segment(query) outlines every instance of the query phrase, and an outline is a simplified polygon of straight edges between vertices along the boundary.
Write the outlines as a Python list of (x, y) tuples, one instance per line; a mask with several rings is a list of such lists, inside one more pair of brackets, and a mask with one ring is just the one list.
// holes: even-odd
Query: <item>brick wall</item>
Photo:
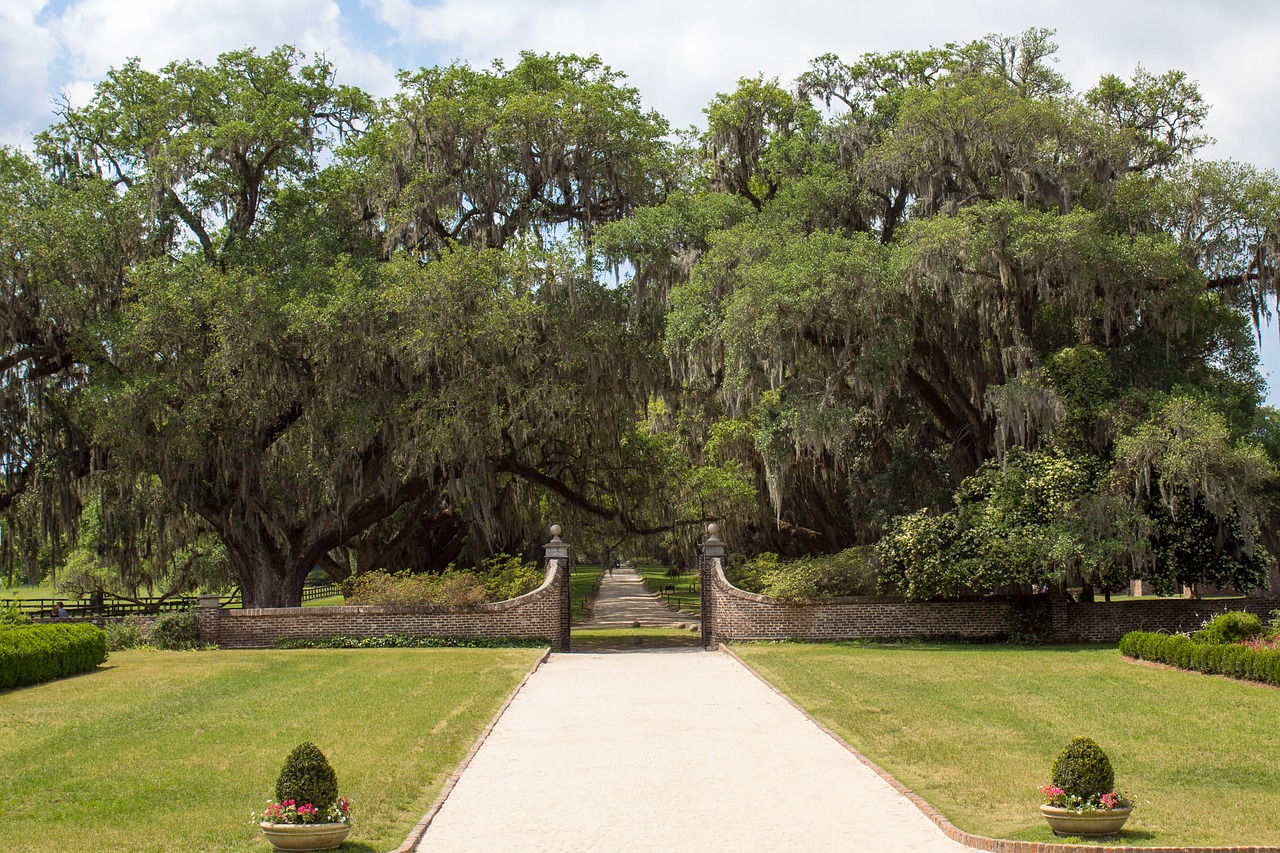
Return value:
[(547, 638), (558, 651), (569, 649), (569, 574), (566, 561), (548, 560), (545, 580), (538, 589), (509, 601), (482, 604), (466, 608), (433, 605), (411, 606), (376, 605), (232, 610), (202, 599), (199, 615), (201, 639), (228, 648), (271, 648), (278, 639), (313, 639), (339, 635), (372, 636), (394, 633), (428, 636)]
[(998, 637), (1004, 629), (1004, 615), (1008, 600), (1003, 598), (950, 602), (908, 602), (891, 598), (851, 598), (814, 602), (788, 602), (738, 589), (727, 582), (720, 559), (707, 560), (703, 587), (709, 608), (708, 628), (710, 645), (733, 641), (780, 639), (829, 640), (871, 638), (903, 638), (923, 636), (953, 635), (979, 639)]
[(1068, 601), (1055, 601), (1053, 609), (1054, 632), (1059, 642), (1084, 642), (1113, 643), (1132, 630), (1179, 632), (1195, 631), (1205, 621), (1223, 612), (1244, 610), (1258, 615), (1266, 622), (1272, 610), (1280, 609), (1280, 598), (1270, 595), (1266, 597), (1227, 599), (1160, 599), (1113, 602), (1075, 603)]
[[(725, 576), (721, 559), (704, 560), (702, 583), (706, 643), (713, 647), (722, 642), (779, 639), (828, 640), (874, 638), (903, 638), (947, 635), (975, 639), (998, 639), (1005, 632), (1005, 612), (1014, 597), (990, 597), (940, 602), (912, 602), (897, 598), (851, 598), (814, 602), (789, 602), (744, 591), (731, 585)], [(1272, 610), (1280, 609), (1280, 597), (1221, 600), (1177, 599), (1076, 604), (1065, 600), (1050, 600), (1055, 635), (1058, 642), (1114, 643), (1131, 630), (1189, 631), (1199, 628), (1203, 621), (1223, 611), (1244, 609), (1264, 617)]]

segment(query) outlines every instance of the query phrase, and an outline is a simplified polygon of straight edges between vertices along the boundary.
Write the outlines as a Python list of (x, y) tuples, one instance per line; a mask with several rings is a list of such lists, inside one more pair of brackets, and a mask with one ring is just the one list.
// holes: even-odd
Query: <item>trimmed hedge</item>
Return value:
[(303, 639), (278, 639), (273, 646), (278, 649), (424, 648), (537, 648), (550, 645), (549, 640), (537, 638), (510, 638), (438, 636), (419, 636), (400, 633), (392, 633), (377, 636), (361, 637), (342, 635), (323, 638)]
[(90, 670), (104, 662), (107, 656), (105, 636), (102, 630), (89, 623), (41, 624), (17, 626), (0, 626), (0, 689), (40, 683)]
[(1280, 686), (1280, 649), (1254, 649), (1240, 644), (1218, 644), (1197, 642), (1186, 635), (1134, 631), (1124, 636), (1119, 643), (1119, 652), (1130, 657), (1162, 663), (1185, 669), (1249, 680)]

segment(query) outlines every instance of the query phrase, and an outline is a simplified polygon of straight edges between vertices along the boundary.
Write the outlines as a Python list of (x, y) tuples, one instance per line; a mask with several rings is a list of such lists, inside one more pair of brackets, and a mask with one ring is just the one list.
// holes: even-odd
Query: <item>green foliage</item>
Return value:
[(1255, 614), (1242, 611), (1231, 611), (1214, 616), (1203, 628), (1192, 635), (1192, 639), (1200, 643), (1223, 644), (1234, 644), (1261, 634), (1264, 629), (1261, 619)]
[(342, 585), (345, 602), (350, 605), (444, 605), (462, 607), (474, 606), (485, 600), (484, 586), (474, 573), (456, 570), (451, 570), (437, 575), (416, 574), (405, 571), (392, 574), (378, 571), (369, 572), (346, 580)]
[(537, 588), (544, 581), (544, 575), (534, 564), (523, 561), (520, 557), (508, 554), (499, 554), (485, 560), (481, 574), (487, 601), (503, 601), (516, 598)]
[(1185, 669), (1249, 680), (1280, 686), (1280, 650), (1273, 645), (1256, 644), (1197, 642), (1187, 636), (1135, 631), (1124, 636), (1119, 645), (1120, 652), (1129, 657), (1161, 663)]
[(311, 804), (322, 814), (326, 813), (338, 798), (339, 792), (336, 774), (323, 753), (313, 743), (305, 742), (295, 747), (284, 763), (276, 782), (276, 802), (281, 803), (292, 800), (299, 805)]
[(1017, 645), (1042, 645), (1053, 642), (1054, 636), (1050, 603), (1047, 595), (1020, 598), (1006, 606), (1004, 617), (1005, 630), (1008, 642)]
[[(671, 144), (668, 125), (599, 57), (522, 53), (517, 63), (410, 69), (386, 102), (337, 83), (332, 65), (288, 46), (145, 70), (136, 59), (109, 73), (86, 105), (67, 109), (27, 154), (0, 151), (0, 353), (0, 539), (38, 575), (41, 550), (75, 588), (212, 585), (234, 573), (248, 606), (297, 605), (306, 575), (319, 563), (356, 577), (444, 567), (526, 549), (551, 516), (595, 543), (640, 537), (690, 561), (696, 521), (720, 517), (739, 553), (816, 554), (880, 542), (882, 588), (920, 599), (1057, 580), (1114, 591), (1135, 574), (1162, 584), (1257, 584), (1280, 499), (1278, 431), (1267, 424), (1250, 325), (1275, 293), (1280, 181), (1244, 164), (1201, 162), (1207, 105), (1182, 72), (1104, 78), (1089, 93), (1074, 93), (1054, 67), (1053, 31), (1034, 30), (923, 50), (816, 59), (796, 85), (749, 77), (707, 105), (705, 132)], [(772, 582), (779, 596), (806, 597), (861, 584), (821, 565), (797, 564)], [(513, 566), (476, 589), (462, 578), (415, 600), (473, 601), (513, 595), (531, 579)], [(635, 271), (628, 281), (607, 281), (607, 266)]]
[(894, 520), (877, 547), (882, 566), (879, 581), (881, 591), (898, 593), (908, 598), (917, 599), (959, 594), (965, 591), (968, 579), (957, 572), (958, 567), (950, 558), (949, 550), (956, 538), (955, 518), (949, 515), (933, 516), (924, 508), (912, 514), (901, 516)]
[(32, 622), (31, 618), (22, 611), (18, 599), (10, 599), (0, 606), (0, 626), (9, 625), (26, 625)]
[(876, 588), (878, 562), (874, 549), (867, 547), (855, 547), (834, 554), (781, 561), (776, 554), (766, 552), (731, 568), (727, 575), (731, 582), (743, 589), (786, 600), (802, 600), (873, 595)]
[(1114, 790), (1115, 784), (1114, 772), (1110, 760), (1098, 744), (1088, 737), (1075, 737), (1055, 758), (1052, 768), (1053, 785), (1063, 789), (1067, 795), (1078, 797), (1083, 800), (1109, 793)]
[(39, 683), (91, 670), (106, 660), (107, 651), (104, 633), (91, 623), (0, 626), (0, 689)]
[(106, 646), (109, 651), (118, 651), (136, 649), (146, 644), (147, 640), (142, 629), (140, 620), (135, 616), (128, 616), (118, 619), (110, 619), (104, 620), (103, 630), (105, 637)]
[(471, 571), (450, 567), (440, 574), (370, 572), (345, 580), (342, 586), (346, 603), (354, 605), (371, 604), (387, 604), (406, 605), (431, 604), (467, 607), (484, 602), (503, 601), (518, 597), (537, 588), (543, 582), (543, 575), (534, 565), (525, 563), (517, 556), (499, 554), (486, 560), (480, 570)]
[(377, 636), (365, 637), (339, 635), (325, 638), (303, 639), (278, 639), (273, 647), (280, 649), (377, 648), (541, 648), (550, 645), (549, 640), (537, 638), (519, 638), (436, 636), (416, 636), (398, 633), (392, 633)]
[(166, 650), (187, 650), (200, 646), (198, 614), (194, 608), (183, 612), (168, 612), (160, 614), (151, 633), (151, 640), (158, 648)]

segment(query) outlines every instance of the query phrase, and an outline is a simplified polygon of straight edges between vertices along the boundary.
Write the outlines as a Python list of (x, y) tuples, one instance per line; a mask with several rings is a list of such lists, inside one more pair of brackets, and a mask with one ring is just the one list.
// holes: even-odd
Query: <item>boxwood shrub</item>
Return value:
[(107, 654), (104, 632), (88, 622), (65, 624), (39, 624), (16, 626), (0, 626), (0, 689), (39, 683), (89, 670), (104, 662)]
[(1130, 657), (1162, 663), (1185, 669), (1267, 683), (1280, 686), (1280, 649), (1266, 648), (1258, 649), (1239, 644), (1222, 644), (1197, 642), (1187, 636), (1135, 631), (1125, 635), (1119, 643), (1119, 652)]

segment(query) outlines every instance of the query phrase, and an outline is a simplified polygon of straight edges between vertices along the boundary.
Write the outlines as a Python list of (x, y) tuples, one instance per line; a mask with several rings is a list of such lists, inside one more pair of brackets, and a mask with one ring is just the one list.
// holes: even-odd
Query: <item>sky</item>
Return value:
[[(0, 0), (0, 144), (23, 146), (53, 119), (58, 97), (84, 104), (106, 71), (135, 56), (151, 69), (175, 59), (215, 60), (219, 53), (250, 46), (264, 50), (287, 42), (309, 53), (322, 53), (337, 67), (338, 79), (383, 97), (396, 91), (396, 71), (460, 61), (483, 66), (496, 59), (514, 62), (522, 50), (595, 54), (626, 75), (645, 100), (678, 127), (701, 125), (703, 107), (719, 92), (730, 91), (740, 77), (762, 74), (789, 84), (815, 56), (833, 52), (849, 62), (864, 53), (920, 48), (1043, 27), (1057, 29), (1058, 69), (1078, 90), (1088, 89), (1106, 72), (1128, 77), (1138, 65), (1156, 73), (1178, 68), (1197, 81), (1211, 109), (1206, 130), (1216, 141), (1204, 156), (1244, 161), (1280, 171), (1280, 117), (1273, 88), (1280, 75), (1280, 4), (1270, 0), (983, 0), (769, 0), (259, 0)], [(1280, 406), (1280, 328), (1263, 330), (1262, 368), (1269, 376), (1269, 403)]]

